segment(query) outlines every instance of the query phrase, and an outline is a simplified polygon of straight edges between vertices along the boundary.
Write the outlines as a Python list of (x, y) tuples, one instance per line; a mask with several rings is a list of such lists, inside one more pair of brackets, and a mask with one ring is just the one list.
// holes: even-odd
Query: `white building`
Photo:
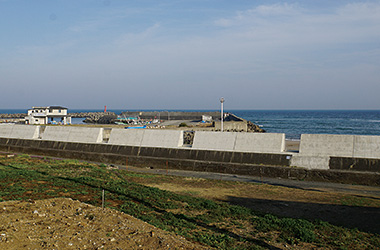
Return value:
[(33, 108), (28, 110), (28, 114), (25, 118), (25, 123), (28, 124), (62, 124), (66, 125), (67, 124), (71, 124), (71, 118), (67, 113), (67, 108), (59, 106), (51, 106), (47, 107), (31, 107)]

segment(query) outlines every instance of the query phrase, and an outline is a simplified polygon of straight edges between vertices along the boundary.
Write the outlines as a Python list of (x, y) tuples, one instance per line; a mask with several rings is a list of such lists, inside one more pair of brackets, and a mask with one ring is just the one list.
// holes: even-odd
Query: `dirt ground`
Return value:
[[(184, 178), (167, 177), (167, 180), (162, 180), (157, 182), (147, 181), (143, 179), (134, 179), (133, 181), (146, 185), (174, 192), (227, 202), (232, 204), (244, 206), (259, 212), (273, 214), (286, 217), (307, 219), (312, 221), (317, 220), (325, 221), (338, 226), (342, 226), (350, 228), (357, 228), (363, 231), (380, 234), (380, 187), (353, 185), (330, 183), (315, 183), (299, 182), (299, 187), (294, 181), (286, 180), (278, 180), (277, 185), (274, 180), (272, 184), (250, 183), (235, 181), (223, 181), (216, 179), (204, 179), (209, 177), (213, 177), (211, 173), (204, 174), (201, 176), (209, 176), (204, 178), (191, 177), (189, 172), (182, 171)], [(145, 172), (163, 172), (156, 170), (145, 170), (139, 169)], [(179, 171), (175, 171), (176, 174), (180, 175)], [(133, 168), (135, 172), (139, 168)]]
[[(126, 174), (125, 178), (131, 181), (183, 194), (223, 201), (251, 208), (256, 211), (288, 217), (327, 221), (333, 224), (350, 228), (357, 228), (361, 230), (380, 234), (380, 187), (376, 187), (325, 183), (313, 183), (285, 180), (272, 181), (271, 185), (267, 179), (259, 180), (265, 183), (257, 183), (237, 181), (225, 181), (221, 179), (235, 178), (239, 176), (204, 173), (198, 173), (208, 177), (203, 178), (193, 177), (197, 173), (192, 172), (135, 168), (130, 166), (122, 168), (131, 174)], [(181, 237), (161, 230), (126, 214), (110, 209), (104, 209), (69, 199), (49, 199), (24, 202), (16, 201), (0, 202), (0, 249), (153, 249), (207, 249), (202, 246), (192, 243)], [(147, 179), (144, 175), (135, 174), (141, 172), (162, 175)], [(278, 249), (288, 249), (290, 246), (272, 244)], [(297, 249), (314, 249), (313, 246), (308, 247), (304, 245)], [(182, 177), (169, 175), (175, 173), (183, 175)], [(205, 179), (211, 177), (216, 177), (216, 179)]]
[(55, 199), (50, 199), (25, 202), (17, 201), (0, 202), (0, 249), (121, 249), (209, 249), (194, 243), (192, 243), (181, 237), (164, 231), (126, 214), (117, 211), (113, 209), (101, 208), (75, 201), (69, 198), (59, 198)]

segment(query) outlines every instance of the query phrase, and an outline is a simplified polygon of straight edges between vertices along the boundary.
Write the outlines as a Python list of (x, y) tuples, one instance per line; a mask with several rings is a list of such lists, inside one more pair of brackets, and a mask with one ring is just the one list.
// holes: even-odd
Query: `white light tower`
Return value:
[(223, 132), (223, 119), (224, 121), (223, 108), (224, 99), (223, 96), (220, 100), (221, 104), (221, 132)]

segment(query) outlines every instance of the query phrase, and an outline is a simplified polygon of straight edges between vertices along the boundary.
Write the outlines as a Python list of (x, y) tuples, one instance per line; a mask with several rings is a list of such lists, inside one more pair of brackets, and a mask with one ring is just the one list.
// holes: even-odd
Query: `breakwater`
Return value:
[(221, 118), (221, 113), (217, 111), (206, 111), (198, 112), (176, 111), (127, 111), (121, 113), (121, 116), (128, 117), (139, 117), (142, 119), (148, 119), (171, 120), (190, 120), (201, 121), (204, 115), (212, 117), (213, 120), (220, 120)]
[[(132, 112), (122, 112), (120, 116), (125, 118), (138, 117), (138, 119), (143, 124), (155, 119), (159, 123), (162, 121), (174, 121), (202, 121), (205, 117), (214, 123), (211, 125), (217, 130), (221, 130), (220, 119), (220, 112), (186, 112), (174, 111), (176, 112), (162, 111), (157, 112), (151, 111), (134, 111)], [(233, 132), (266, 132), (257, 125), (251, 122), (230, 113), (225, 113), (224, 120), (224, 131)], [(115, 112), (77, 112), (67, 114), (73, 118), (84, 118), (83, 123), (96, 124), (114, 124), (120, 122)], [(21, 113), (11, 113), (9, 114), (0, 114), (1, 123), (2, 122), (25, 123), (24, 119), (27, 114)]]
[[(220, 112), (195, 112), (165, 111), (127, 111), (121, 113), (121, 116), (132, 117), (139, 117), (142, 119), (156, 119), (160, 118), (162, 120), (202, 120), (202, 115), (206, 115), (211, 116), (215, 120), (220, 120)], [(67, 114), (73, 118), (88, 118), (88, 117), (96, 119), (105, 115), (117, 115), (113, 112), (76, 112)], [(0, 113), (0, 118), (24, 118), (28, 114), (24, 113)]]
[(0, 113), (0, 119), (9, 119), (22, 118), (26, 118), (24, 117), (28, 115), (25, 113), (14, 113), (10, 114)]
[[(73, 113), (69, 113), (67, 114), (73, 118), (84, 118), (94, 116), (99, 117), (106, 114), (116, 114), (113, 112), (77, 112)], [(0, 118), (24, 118), (26, 115), (27, 117), (27, 113), (0, 113)]]

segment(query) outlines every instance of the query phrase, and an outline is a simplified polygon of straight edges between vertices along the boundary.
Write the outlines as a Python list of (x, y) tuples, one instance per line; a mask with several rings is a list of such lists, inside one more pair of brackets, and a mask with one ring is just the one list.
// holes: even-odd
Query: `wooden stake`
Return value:
[(104, 205), (105, 201), (104, 203), (105, 197), (105, 191), (103, 188), (102, 193), (102, 209), (104, 209)]

